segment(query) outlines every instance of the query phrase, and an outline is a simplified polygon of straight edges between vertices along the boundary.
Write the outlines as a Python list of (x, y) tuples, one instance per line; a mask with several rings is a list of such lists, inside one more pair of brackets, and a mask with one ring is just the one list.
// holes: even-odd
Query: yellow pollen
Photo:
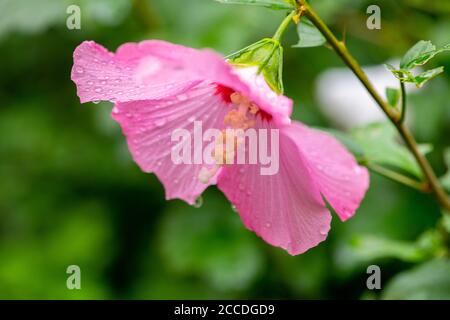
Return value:
[(218, 137), (216, 138), (215, 145), (212, 155), (216, 162), (216, 164), (213, 168), (209, 169), (205, 167), (201, 168), (198, 178), (201, 183), (208, 183), (211, 178), (216, 174), (220, 167), (226, 164), (233, 164), (236, 152), (237, 149), (244, 143), (245, 139), (241, 136), (236, 136), (236, 130), (247, 130), (255, 125), (255, 116), (260, 110), (258, 106), (240, 93), (235, 92), (230, 95), (230, 99), (234, 106), (235, 107), (226, 114), (224, 118), (224, 123), (227, 128), (232, 130), (224, 129)]

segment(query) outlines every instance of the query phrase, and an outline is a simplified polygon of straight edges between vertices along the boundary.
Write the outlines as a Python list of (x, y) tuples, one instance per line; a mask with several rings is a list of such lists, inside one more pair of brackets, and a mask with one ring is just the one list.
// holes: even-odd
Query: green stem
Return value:
[(400, 117), (399, 122), (403, 123), (406, 115), (407, 101), (407, 97), (406, 93), (405, 84), (403, 81), (400, 81), (401, 95), (401, 113)]
[(448, 195), (446, 194), (428, 161), (423, 154), (419, 151), (417, 143), (408, 128), (403, 124), (401, 116), (398, 111), (390, 107), (388, 103), (382, 98), (358, 63), (349, 52), (344, 43), (338, 40), (327, 26), (309, 5), (305, 0), (299, 0), (299, 9), (303, 12), (325, 37), (331, 46), (344, 62), (353, 72), (361, 82), (389, 119), (397, 129), (400, 135), (418, 163), (427, 181), (427, 187), (434, 195), (442, 207), (450, 212), (450, 201)]
[(407, 186), (413, 188), (422, 192), (425, 192), (427, 188), (427, 185), (416, 180), (412, 179), (397, 172), (378, 165), (371, 163), (367, 163), (369, 164), (365, 164), (368, 169), (376, 173), (389, 179)]
[(297, 14), (296, 10), (294, 10), (283, 20), (272, 38), (278, 41), (281, 41), (281, 39), (284, 33), (291, 22), (293, 17)]

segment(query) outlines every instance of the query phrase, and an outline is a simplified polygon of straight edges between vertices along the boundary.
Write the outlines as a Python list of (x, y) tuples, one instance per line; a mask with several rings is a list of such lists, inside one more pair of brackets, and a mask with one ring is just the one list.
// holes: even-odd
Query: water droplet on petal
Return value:
[(98, 100), (92, 101), (94, 104), (98, 104), (102, 101)]
[(98, 87), (97, 88), (96, 87), (94, 91), (98, 93), (100, 93), (102, 90), (102, 88)]
[(154, 123), (156, 127), (163, 127), (166, 123), (166, 119), (163, 118), (156, 120)]
[(238, 211), (235, 205), (231, 205), (232, 212), (233, 211), (235, 212), (238, 213)]
[(188, 98), (186, 94), (182, 94), (180, 95), (176, 98), (180, 101), (186, 101)]
[(194, 205), (192, 205), (196, 208), (200, 208), (203, 204), (203, 200), (202, 196), (199, 196), (195, 201)]
[(266, 228), (270, 228), (271, 226), (271, 224), (269, 223), (267, 223), (265, 224)]
[(76, 71), (79, 75), (80, 74), (84, 73), (84, 68), (80, 67), (76, 67)]
[(93, 85), (93, 81), (88, 81), (87, 84), (89, 85)]
[(238, 190), (242, 190), (240, 191), (244, 190), (244, 188), (243, 184), (239, 184), (238, 188), (240, 189)]
[(321, 235), (327, 235), (329, 230), (329, 227), (328, 226), (324, 226), (319, 230), (321, 231), (319, 231)]
[(347, 218), (351, 217), (352, 216), (352, 212), (350, 210), (346, 209), (343, 210), (343, 215)]
[(113, 115), (114, 114), (118, 114), (119, 113), (119, 109), (116, 107), (115, 106), (112, 110)]
[(194, 122), (196, 119), (193, 115), (192, 117), (189, 117), (188, 120), (190, 123)]

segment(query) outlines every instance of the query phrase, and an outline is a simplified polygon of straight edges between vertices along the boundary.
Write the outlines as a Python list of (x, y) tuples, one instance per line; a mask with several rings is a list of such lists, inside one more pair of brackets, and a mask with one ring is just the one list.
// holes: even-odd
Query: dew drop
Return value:
[(235, 205), (231, 205), (232, 212), (233, 211), (235, 212), (238, 213), (238, 211)]
[(328, 226), (324, 226), (319, 230), (321, 231), (319, 231), (321, 235), (327, 235), (329, 230)]
[(97, 88), (96, 87), (94, 91), (98, 93), (102, 92), (102, 88), (98, 87)]
[(240, 191), (244, 190), (244, 188), (243, 184), (239, 184), (238, 188), (240, 189), (238, 190), (242, 190)]
[(188, 118), (188, 121), (191, 123), (195, 121), (197, 119), (193, 116), (192, 116)]
[(163, 127), (166, 123), (166, 119), (162, 118), (163, 119), (159, 119), (154, 122), (155, 126), (158, 127)]
[(76, 72), (79, 74), (83, 74), (84, 73), (84, 69), (81, 67), (76, 67)]
[(344, 207), (343, 214), (344, 216), (348, 218), (352, 216), (352, 212), (349, 210), (345, 208)]
[(93, 81), (88, 81), (87, 84), (89, 85), (93, 85)]
[(94, 104), (98, 104), (102, 101), (98, 100), (92, 101)]
[(270, 228), (271, 226), (271, 224), (269, 223), (267, 223), (265, 224), (266, 228)]
[(182, 94), (180, 95), (176, 98), (180, 101), (186, 101), (188, 97), (187, 96), (186, 94)]
[(118, 114), (119, 113), (119, 109), (116, 107), (115, 106), (112, 110), (113, 115), (114, 114)]
[(198, 196), (200, 197), (196, 198), (195, 202), (193, 206), (196, 208), (200, 208), (203, 204), (203, 200), (202, 196)]

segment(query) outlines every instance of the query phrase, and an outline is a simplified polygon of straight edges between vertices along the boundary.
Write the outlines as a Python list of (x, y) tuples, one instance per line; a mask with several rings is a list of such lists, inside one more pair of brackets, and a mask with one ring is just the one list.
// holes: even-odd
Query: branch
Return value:
[(402, 114), (395, 109), (391, 108), (387, 102), (382, 98), (358, 63), (349, 52), (344, 43), (338, 40), (327, 26), (305, 0), (299, 0), (299, 9), (304, 13), (323, 35), (331, 46), (344, 62), (353, 72), (361, 82), (382, 110), (397, 129), (404, 142), (415, 158), (421, 169), (427, 181), (428, 187), (427, 189), (432, 192), (442, 207), (450, 212), (450, 202), (449, 198), (440, 184), (437, 177), (428, 161), (423, 154), (419, 151), (417, 143), (409, 130), (403, 123)]

